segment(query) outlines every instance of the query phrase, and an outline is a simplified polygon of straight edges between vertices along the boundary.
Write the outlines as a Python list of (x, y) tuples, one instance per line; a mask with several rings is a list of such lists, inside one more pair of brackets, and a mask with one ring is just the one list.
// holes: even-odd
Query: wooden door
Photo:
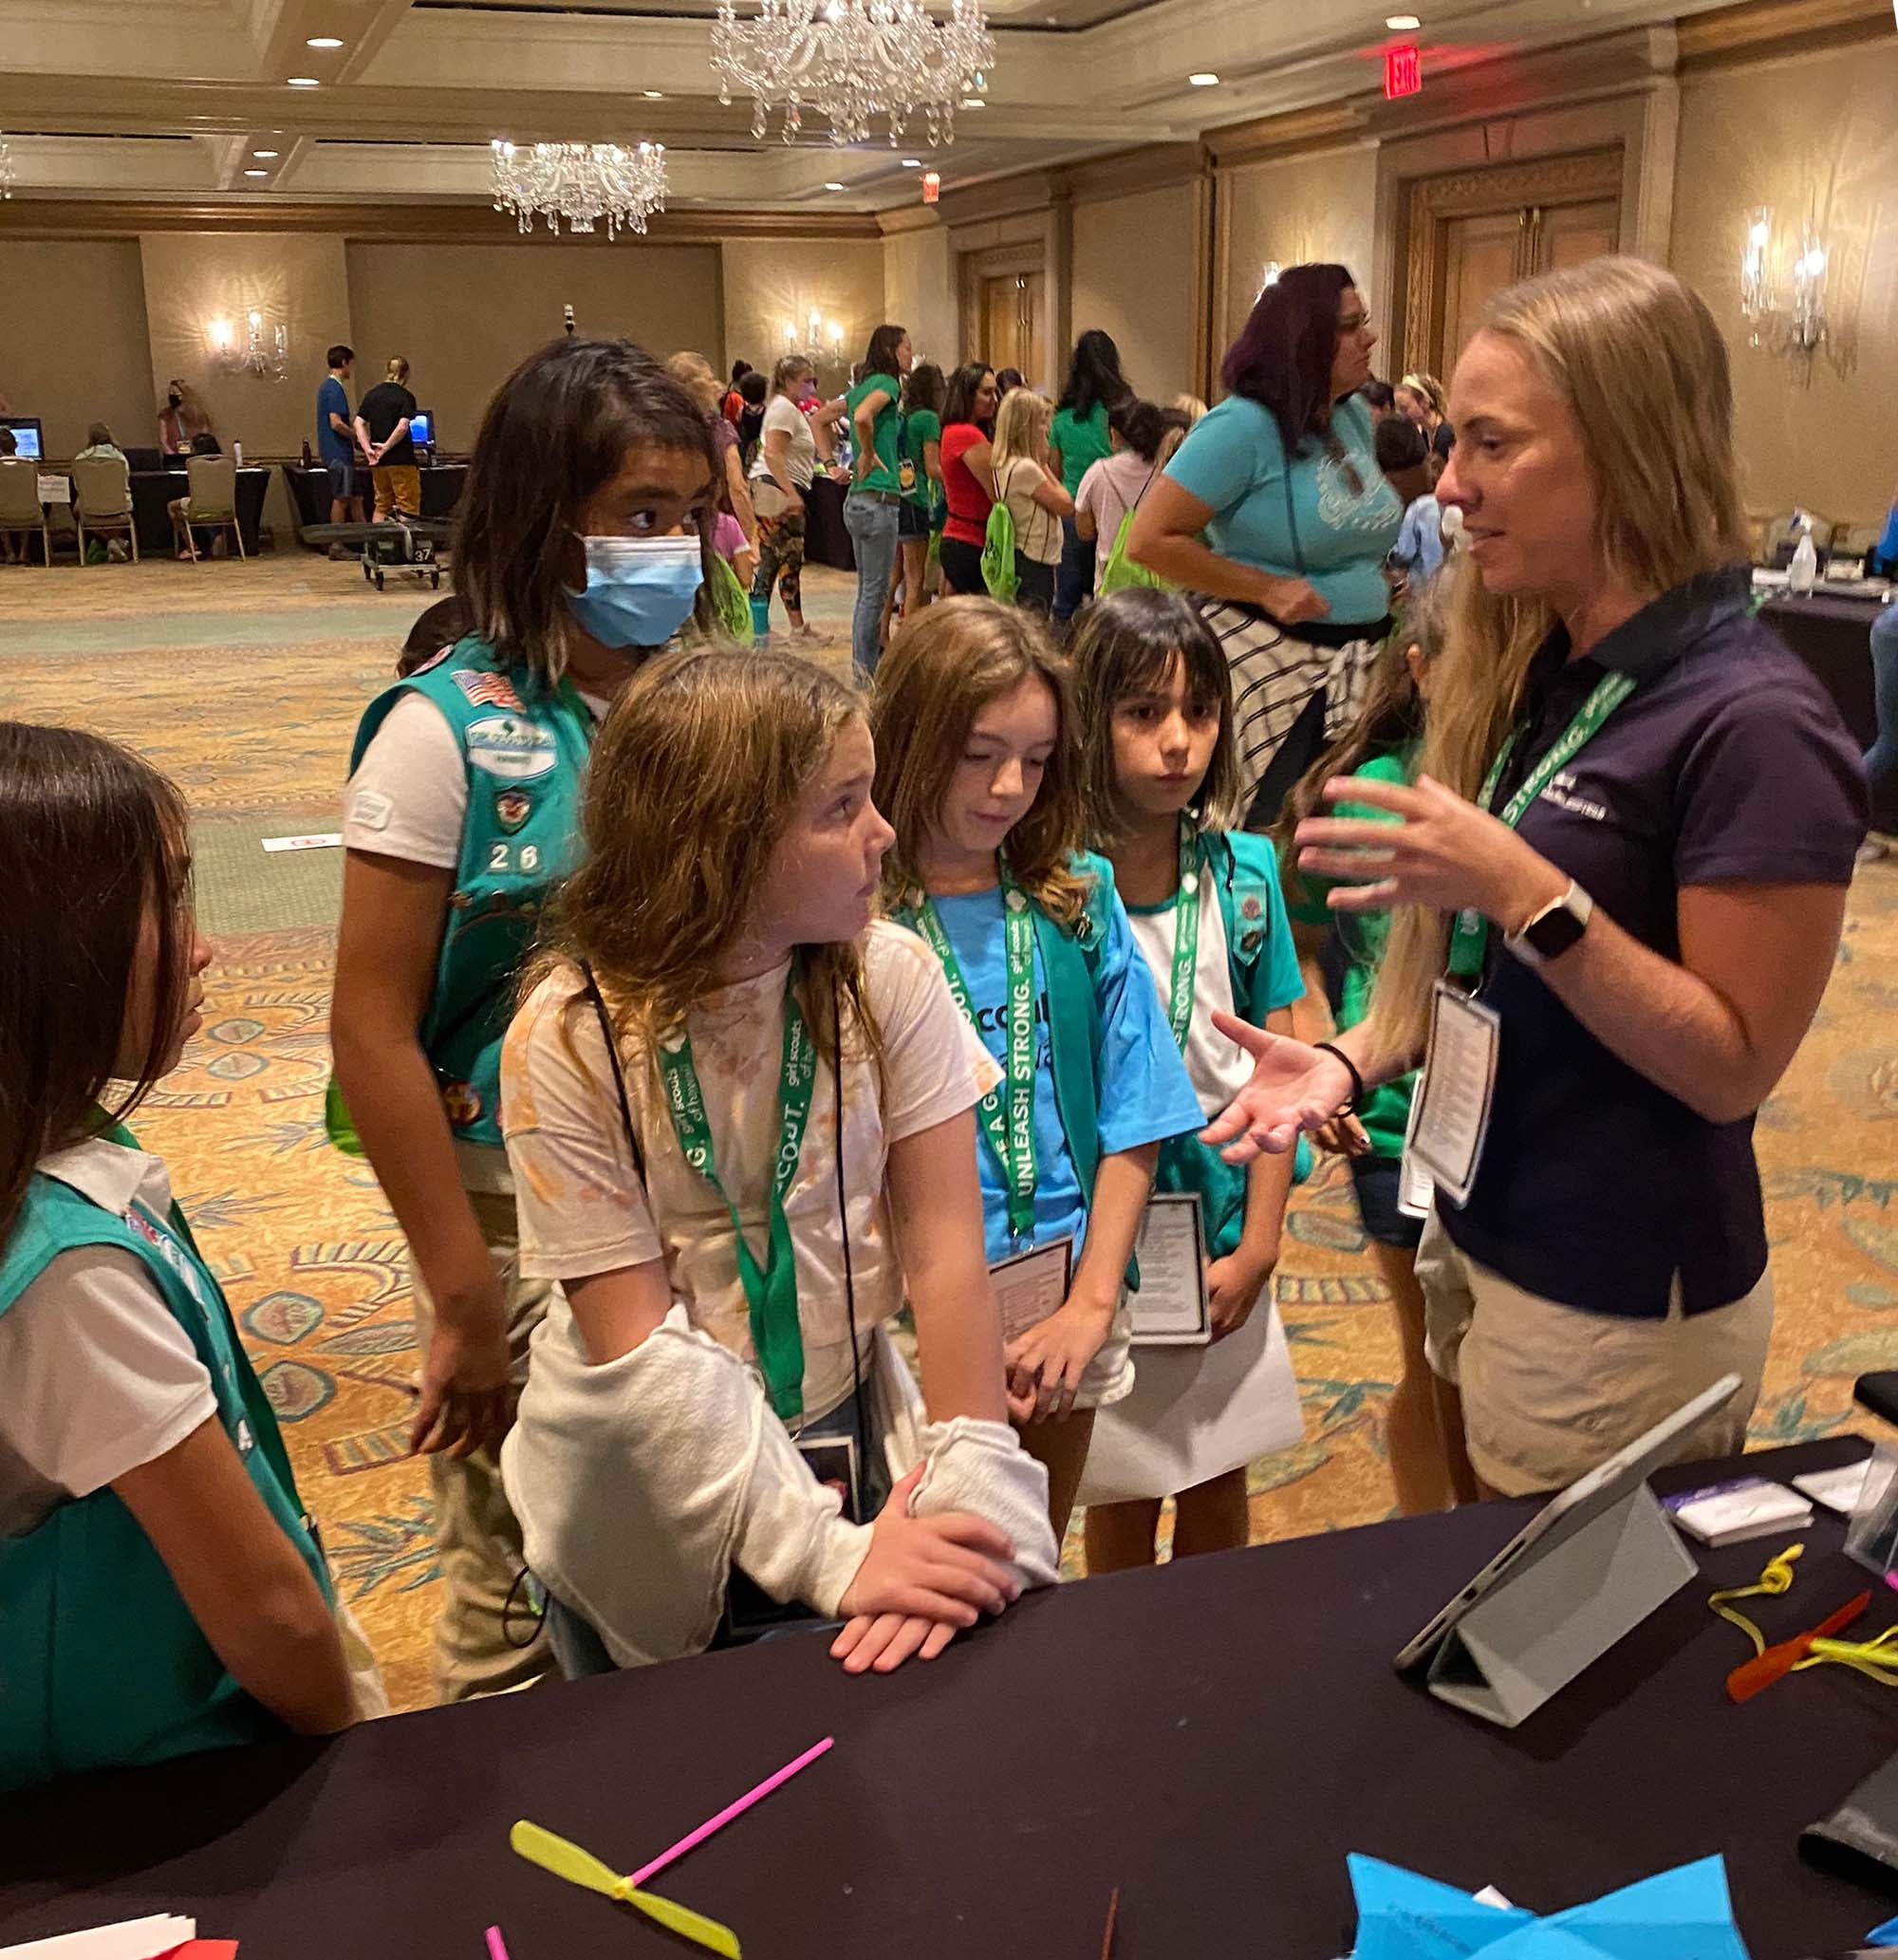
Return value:
[(1033, 385), (1040, 374), (1045, 335), (1045, 273), (1038, 269), (987, 275), (983, 278), (981, 309), (982, 357), (996, 369), (1017, 367)]
[(1446, 378), (1477, 327), (1490, 299), (1523, 274), (1523, 256), (1528, 229), (1519, 211), (1509, 211), (1447, 220), (1443, 228), (1443, 315), (1435, 365), (1427, 370)]
[(1537, 271), (1572, 266), (1619, 250), (1620, 203), (1617, 197), (1552, 206), (1537, 212), (1535, 267)]
[(1499, 164), (1413, 181), (1404, 204), (1400, 245), (1401, 281), (1393, 343), (1403, 357), (1386, 359), (1391, 373), (1422, 368), (1447, 380), (1490, 299), (1509, 283), (1552, 267), (1573, 265), (1620, 247), (1623, 150), (1617, 145), (1572, 155)]

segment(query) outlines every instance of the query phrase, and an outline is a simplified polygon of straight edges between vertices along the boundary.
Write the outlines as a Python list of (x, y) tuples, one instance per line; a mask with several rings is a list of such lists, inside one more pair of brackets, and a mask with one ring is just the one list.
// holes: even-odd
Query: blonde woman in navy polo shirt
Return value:
[(1322, 1051), (1248, 1029), (1254, 1080), (1207, 1134), (1237, 1161), (1289, 1145), (1368, 1085), (1407, 1070), (1424, 1053), (1438, 977), (1460, 970), (1496, 1018), (1498, 1055), (1488, 1129), (1463, 1204), (1439, 1191), (1420, 1256), (1435, 1369), (1461, 1386), (1473, 1466), (1489, 1490), (1521, 1494), (1568, 1483), (1732, 1368), (1746, 1387), (1685, 1442), (1684, 1457), (1740, 1449), (1766, 1359), (1773, 1304), (1752, 1123), (1806, 1034), (1835, 957), (1867, 796), (1860, 760), (1822, 690), (1774, 634), (1750, 617), (1726, 350), (1706, 306), (1663, 268), (1613, 257), (1527, 282), (1499, 294), (1455, 372), (1451, 408), (1458, 442), (1437, 495), (1462, 513), (1467, 549), (1416, 786), (1339, 781), (1327, 797), (1380, 806), (1385, 823), (1308, 818), (1297, 830), (1302, 868), (1343, 881), (1334, 906), (1401, 908), (1370, 1019)]

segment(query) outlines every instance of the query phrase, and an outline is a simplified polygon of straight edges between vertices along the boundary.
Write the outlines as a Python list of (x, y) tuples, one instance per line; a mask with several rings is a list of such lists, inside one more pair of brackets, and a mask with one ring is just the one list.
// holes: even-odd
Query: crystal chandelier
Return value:
[(9, 144), (4, 135), (0, 133), (0, 199), (10, 199), (12, 193), (12, 187), (15, 180), (15, 174)]
[(757, 0), (756, 15), (740, 22), (733, 0), (721, 0), (713, 33), (713, 65), (720, 81), (720, 103), (730, 104), (734, 88), (749, 93), (754, 103), (753, 136), (762, 140), (770, 114), (779, 114), (781, 137), (788, 144), (798, 135), (807, 107), (827, 120), (833, 144), (861, 142), (871, 137), (873, 121), (886, 119), (892, 147), (900, 141), (907, 120), (920, 113), (925, 118), (930, 143), (954, 141), (954, 111), (958, 99), (980, 88), (996, 53), (980, 0), (953, 0), (948, 19), (938, 24), (919, 0)]
[(650, 214), (663, 209), (667, 187), (664, 146), (642, 141), (631, 149), (610, 144), (536, 143), (529, 147), (496, 140), (493, 144), (493, 209), (515, 214), (521, 233), (531, 232), (536, 214), (545, 217), (550, 232), (557, 235), (564, 218), (572, 233), (590, 233), (604, 217), (609, 240), (623, 227), (643, 235)]

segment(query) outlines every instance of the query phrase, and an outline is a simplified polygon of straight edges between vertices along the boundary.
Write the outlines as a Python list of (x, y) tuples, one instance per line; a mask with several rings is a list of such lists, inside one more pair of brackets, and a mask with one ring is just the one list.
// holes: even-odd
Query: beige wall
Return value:
[[(1732, 349), (1741, 455), (1748, 467), (1748, 508), (1777, 512), (1800, 503), (1833, 518), (1870, 521), (1882, 515), (1898, 491), (1898, 40), (1879, 42), (1827, 55), (1688, 77), (1682, 84), (1672, 263), (1712, 306)], [(1828, 296), (1835, 327), (1855, 352), (1855, 366), (1842, 379), (1823, 354), (1806, 370), (1782, 355), (1749, 347), (1737, 294), (1743, 215), (1757, 204), (1770, 204), (1783, 232), (1813, 209), (1833, 246)]]
[(654, 245), (596, 239), (554, 246), (349, 243), (345, 256), (358, 358), (356, 395), (381, 378), (388, 357), (400, 353), (411, 363), (410, 385), (421, 405), (437, 411), (443, 446), (463, 452), (472, 447), (483, 410), (494, 389), (525, 356), (563, 332), (562, 305), (572, 304), (581, 334), (628, 336), (662, 358), (682, 348), (700, 351), (716, 364), (720, 353), (718, 247)]
[[(861, 358), (873, 329), (885, 318), (882, 241), (728, 240), (721, 248), (725, 372), (740, 357), (766, 370), (785, 349), (784, 327), (789, 321), (797, 327), (802, 346), (810, 313), (817, 310), (824, 324), (818, 345), (818, 382), (828, 394), (847, 383), (848, 366)], [(833, 323), (842, 328), (842, 343), (833, 350), (828, 330)]]
[[(1105, 329), (1119, 345), (1124, 370), (1132, 387), (1150, 399), (1166, 400), (1188, 389), (1194, 378), (1197, 241), (1196, 191), (1190, 182), (1075, 205), (1072, 218), (1071, 324), (1074, 337), (1090, 328)], [(1064, 376), (1068, 349), (1056, 350), (1053, 364)]]
[[(150, 342), (144, 357), (155, 399), (172, 376), (188, 380), (205, 401), (227, 450), (234, 439), (252, 456), (293, 454), (313, 431), (314, 392), (325, 372), (325, 349), (333, 340), (349, 338), (351, 310), (341, 238), (304, 234), (143, 233), (140, 240)], [(280, 321), (289, 327), (289, 375), (285, 381), (225, 373), (214, 358), (207, 330), (211, 320), (229, 320), (241, 343), (251, 309), (263, 313), (266, 337)]]
[[(1216, 323), (1214, 367), (1247, 318), (1258, 294), (1263, 265), (1270, 259), (1284, 265), (1312, 262), (1344, 263), (1368, 289), (1373, 279), (1377, 166), (1375, 150), (1366, 146), (1239, 167), (1222, 176), (1218, 194), (1224, 219), (1226, 289), (1223, 318)], [(1368, 292), (1374, 319), (1388, 319), (1382, 294)]]
[(948, 372), (957, 365), (961, 356), (958, 299), (955, 285), (954, 259), (946, 229), (938, 226), (892, 234), (883, 241), (884, 316), (908, 327), (918, 358), (932, 361)]
[(87, 425), (96, 419), (108, 422), (120, 443), (149, 447), (156, 442), (156, 392), (150, 383), (145, 306), (139, 245), (131, 239), (92, 242), (0, 239), (0, 283), (5, 317), (0, 388), (16, 413), (42, 418), (47, 454), (67, 457), (84, 445)]

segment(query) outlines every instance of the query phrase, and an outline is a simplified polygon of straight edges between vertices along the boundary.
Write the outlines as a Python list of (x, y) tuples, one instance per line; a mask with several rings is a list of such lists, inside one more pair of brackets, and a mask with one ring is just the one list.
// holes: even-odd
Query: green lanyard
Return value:
[[(1029, 898), (1004, 871), (1002, 875), (1007, 984), (1005, 1080), (978, 1105), (982, 1129), (1002, 1173), (1011, 1232), (1019, 1241), (1033, 1237), (1038, 1171), (1034, 1129), (1036, 1055), (1033, 965), (1034, 931)], [(919, 905), (902, 908), (939, 959), (957, 1007), (973, 1029), (977, 1024), (975, 1010), (960, 965), (932, 902), (925, 894)]]
[(736, 1206), (719, 1182), (702, 1092), (693, 1058), (689, 1035), (680, 1032), (677, 1048), (661, 1043), (659, 1057), (668, 1108), (682, 1155), (726, 1203), (735, 1232), (737, 1270), (748, 1303), (753, 1342), (774, 1410), (783, 1419), (803, 1410), (804, 1349), (798, 1314), (793, 1245), (783, 1201), (797, 1169), (813, 1094), (815, 1045), (791, 984), (787, 985), (780, 1086), (780, 1128), (770, 1203), (767, 1263), (761, 1271), (748, 1244)]
[[(1590, 741), (1619, 704), (1633, 691), (1635, 681), (1628, 675), (1613, 671), (1604, 676), (1556, 742), (1529, 774), (1498, 819), (1513, 830), (1554, 777)], [(1481, 912), (1469, 908), (1459, 913), (1453, 933), (1449, 963), (1450, 974), (1460, 979), (1471, 980), (1482, 971), (1489, 922)], [(1491, 768), (1479, 799), (1480, 809), (1489, 811), (1509, 756), (1520, 734), (1519, 729), (1509, 735)]]
[(1169, 996), (1169, 1012), (1173, 1036), (1183, 1055), (1193, 1014), (1200, 907), (1196, 832), (1183, 817), (1181, 824), (1179, 879), (1174, 909), (1175, 932)]

